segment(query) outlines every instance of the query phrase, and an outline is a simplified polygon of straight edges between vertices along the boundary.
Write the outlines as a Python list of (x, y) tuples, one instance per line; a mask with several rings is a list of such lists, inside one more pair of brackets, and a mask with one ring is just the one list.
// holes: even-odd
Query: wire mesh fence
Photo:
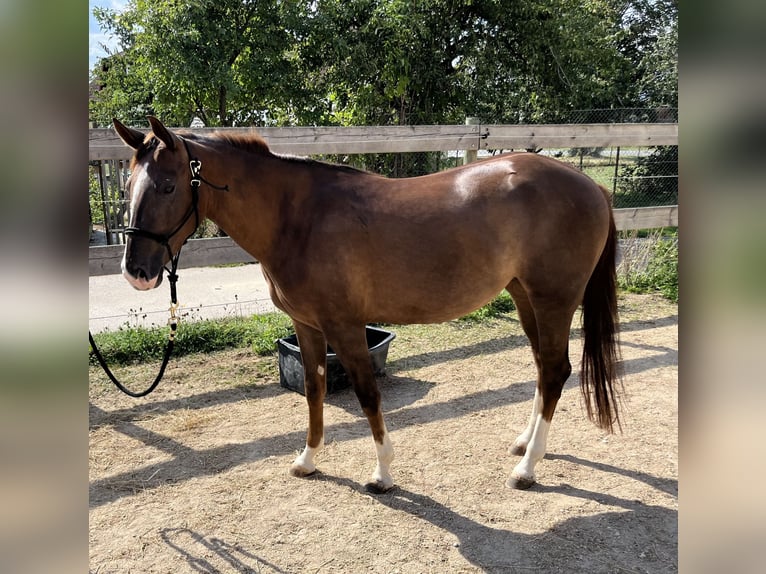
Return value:
[(678, 123), (678, 109), (674, 107), (662, 106), (649, 108), (610, 108), (569, 110), (561, 112), (556, 116), (556, 121), (551, 123), (571, 123), (575, 124), (592, 123)]

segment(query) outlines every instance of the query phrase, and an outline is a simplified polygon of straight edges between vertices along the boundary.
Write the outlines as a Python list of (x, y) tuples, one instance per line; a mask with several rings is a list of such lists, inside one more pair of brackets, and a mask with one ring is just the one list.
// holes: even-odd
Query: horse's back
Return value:
[(608, 234), (610, 215), (609, 201), (599, 186), (583, 173), (559, 161), (536, 154), (523, 152), (507, 154), (430, 176), (394, 181), (390, 194), (385, 189), (378, 195), (380, 199), (370, 206), (370, 220), (380, 222), (379, 236), (395, 236), (398, 249), (388, 250), (392, 258), (406, 253), (421, 254), (443, 270), (466, 265), (477, 269), (494, 270), (498, 273), (518, 272), (518, 266), (531, 256), (551, 258), (593, 245), (592, 253), (582, 256), (593, 258), (597, 256)]

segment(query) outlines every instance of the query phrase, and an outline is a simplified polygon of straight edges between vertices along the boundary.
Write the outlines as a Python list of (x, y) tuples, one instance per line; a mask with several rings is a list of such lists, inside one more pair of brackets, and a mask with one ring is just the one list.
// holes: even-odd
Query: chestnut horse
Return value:
[(584, 345), (580, 379), (588, 417), (609, 432), (619, 420), (616, 406), (619, 352), (615, 276), (615, 227), (608, 192), (579, 171), (560, 162), (532, 153), (510, 153), (423, 177), (392, 179), (347, 167), (274, 154), (259, 135), (172, 133), (157, 118), (149, 117), (152, 130), (148, 135), (113, 120), (121, 140), (135, 150), (128, 184), (132, 208), (122, 268), (125, 277), (136, 289), (145, 290), (159, 286), (163, 268), (205, 217), (211, 219), (260, 262), (275, 305), (292, 318), (302, 355), (309, 420), (305, 448), (290, 467), (294, 476), (308, 476), (316, 470), (315, 457), (323, 445), (323, 405), (326, 389), (326, 347), (330, 344), (348, 374), (372, 432), (378, 462), (367, 489), (381, 493), (394, 485), (390, 471), (393, 449), (383, 416), (366, 340), (365, 325), (372, 322), (399, 324), (442, 322), (462, 316), (489, 302), (505, 287), (514, 300), (523, 329), (530, 341), (538, 373), (531, 418), (510, 449), (522, 458), (512, 471), (508, 485), (526, 489), (535, 482), (535, 467), (545, 454), (549, 425), (571, 367), (567, 350), (574, 311), (582, 304)]

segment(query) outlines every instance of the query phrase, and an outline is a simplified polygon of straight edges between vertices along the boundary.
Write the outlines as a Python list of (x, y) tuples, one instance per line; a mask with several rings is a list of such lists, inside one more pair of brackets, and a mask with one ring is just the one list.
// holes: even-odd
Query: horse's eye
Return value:
[(165, 185), (162, 189), (163, 193), (168, 194), (173, 193), (175, 190), (175, 184), (171, 183)]

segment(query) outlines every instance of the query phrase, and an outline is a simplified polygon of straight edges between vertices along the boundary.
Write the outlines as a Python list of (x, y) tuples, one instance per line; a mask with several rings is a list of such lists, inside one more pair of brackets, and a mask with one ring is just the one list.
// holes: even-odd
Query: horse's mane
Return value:
[(265, 140), (258, 134), (254, 131), (248, 132), (233, 133), (217, 131), (212, 133), (203, 135), (189, 132), (185, 133), (181, 132), (178, 135), (192, 140), (210, 142), (208, 143), (220, 142), (242, 150), (260, 155), (265, 155), (271, 153)]
[(305, 157), (280, 154), (274, 154), (263, 137), (253, 130), (249, 132), (229, 132), (215, 131), (211, 133), (203, 134), (188, 132), (178, 132), (179, 136), (195, 141), (203, 141), (210, 144), (219, 143), (225, 144), (241, 150), (259, 155), (273, 155), (294, 162), (312, 165), (329, 167), (350, 173), (369, 174), (369, 172), (350, 166), (335, 164), (330, 164)]

